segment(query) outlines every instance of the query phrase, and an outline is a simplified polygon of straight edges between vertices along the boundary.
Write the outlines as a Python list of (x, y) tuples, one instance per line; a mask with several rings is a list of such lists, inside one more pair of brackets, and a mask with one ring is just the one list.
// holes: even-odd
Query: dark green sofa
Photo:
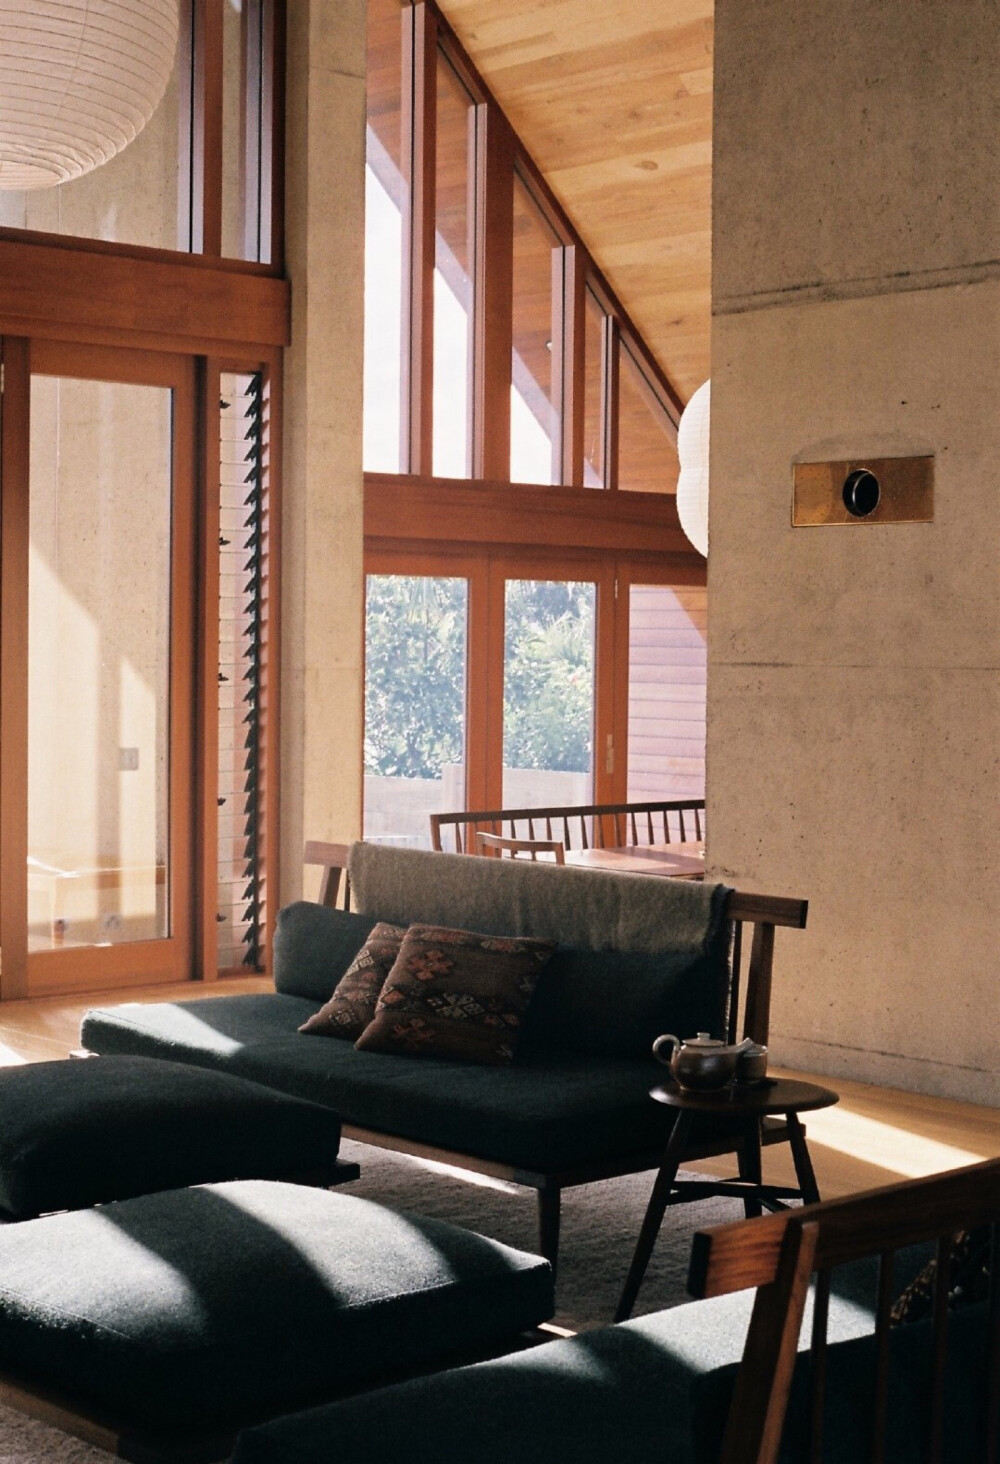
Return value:
[[(358, 844), (348, 862), (354, 909), (350, 913), (301, 902), (280, 912), (274, 951), (274, 994), (211, 997), (193, 1002), (121, 1005), (87, 1012), (81, 1042), (91, 1053), (157, 1056), (225, 1070), (332, 1107), (342, 1118), (345, 1135), (395, 1148), (415, 1150), (532, 1186), (540, 1193), (541, 1252), (554, 1262), (557, 1247), (560, 1191), (565, 1186), (655, 1167), (668, 1135), (672, 1115), (647, 1097), (664, 1072), (650, 1057), (651, 1041), (662, 1031), (735, 1033), (740, 1016), (732, 985), (733, 932), (745, 921), (755, 921), (755, 935), (741, 943), (752, 958), (742, 985), (744, 1027), (757, 1041), (765, 1041), (774, 924), (804, 925), (804, 902), (737, 895), (721, 886)], [(518, 1059), (508, 1069), (360, 1051), (336, 1038), (299, 1035), (297, 1028), (328, 996), (377, 920), (443, 924), (495, 934), (527, 934), (555, 938), (560, 944), (534, 998)], [(733, 1137), (717, 1125), (697, 1135), (698, 1154), (733, 1149)]]

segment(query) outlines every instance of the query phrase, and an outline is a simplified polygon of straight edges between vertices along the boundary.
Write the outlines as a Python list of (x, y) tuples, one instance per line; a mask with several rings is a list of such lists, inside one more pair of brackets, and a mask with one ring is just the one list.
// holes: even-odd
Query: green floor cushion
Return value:
[(400, 1212), (344, 1194), (264, 1181), (247, 1181), (172, 1191), (0, 1228), (0, 1361), (38, 1385), (69, 1393), (85, 1406), (106, 1411), (136, 1428), (198, 1431), (262, 1419), (452, 1357), (501, 1345), (553, 1314), (552, 1276), (548, 1263), (456, 1227)]
[(146, 1057), (107, 1057), (89, 1061), (58, 1061), (0, 1069), (0, 1209), (18, 1220), (61, 1209), (74, 1209), (183, 1185), (238, 1178), (288, 1178), (310, 1174), (334, 1176), (340, 1137), (340, 1120), (330, 1109), (227, 1074)]
[(264, 993), (214, 997), (178, 1003), (128, 1003), (86, 1011), (81, 1026), (81, 1046), (99, 1054), (129, 1054), (164, 1057), (205, 1066), (227, 1067), (234, 1053), (247, 1044), (292, 1034), (317, 1011), (318, 1001), (285, 994)]
[[(740, 1293), (680, 1307), (482, 1364), (408, 1382), (277, 1421), (241, 1434), (232, 1464), (372, 1464), (550, 1464), (554, 1460), (600, 1464), (619, 1459), (642, 1464), (718, 1464), (719, 1446), (751, 1309), (752, 1293)], [(868, 1456), (866, 1399), (872, 1386), (873, 1338), (857, 1335), (872, 1326), (865, 1309), (831, 1300), (828, 1397), (849, 1396), (853, 1406), (831, 1409), (825, 1435), (824, 1464), (856, 1464)], [(982, 1464), (984, 1442), (970, 1422), (972, 1397), (985, 1372), (985, 1317), (955, 1328), (956, 1355), (951, 1374), (945, 1464)], [(926, 1371), (916, 1360), (925, 1337), (893, 1341), (889, 1464), (910, 1464), (922, 1455), (915, 1442), (924, 1400)], [(805, 1358), (801, 1360), (779, 1464), (808, 1464)]]

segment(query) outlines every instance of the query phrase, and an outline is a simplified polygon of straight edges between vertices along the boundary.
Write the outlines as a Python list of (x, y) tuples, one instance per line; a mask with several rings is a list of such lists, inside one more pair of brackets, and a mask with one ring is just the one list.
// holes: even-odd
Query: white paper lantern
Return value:
[(0, 0), (0, 190), (26, 190), (52, 186), (77, 177), (109, 160), (131, 142), (149, 120), (163, 96), (173, 68), (178, 30), (178, 0)]
[(706, 381), (691, 397), (680, 418), (677, 443), (680, 469), (677, 487), (677, 509), (682, 529), (694, 547), (703, 555), (708, 555), (708, 513), (710, 414), (710, 381)]

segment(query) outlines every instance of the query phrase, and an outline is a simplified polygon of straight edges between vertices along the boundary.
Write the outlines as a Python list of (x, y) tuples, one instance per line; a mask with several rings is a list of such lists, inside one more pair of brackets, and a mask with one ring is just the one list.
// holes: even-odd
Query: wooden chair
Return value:
[[(992, 1226), (992, 1262), (987, 1327), (989, 1338), (983, 1378), (983, 1439), (982, 1464), (998, 1464), (1000, 1453), (1000, 1255), (1000, 1159), (952, 1172), (695, 1234), (688, 1288), (699, 1299), (756, 1286), (756, 1299), (726, 1427), (720, 1464), (775, 1464), (796, 1364), (798, 1338), (811, 1277), (817, 1278), (810, 1351), (808, 1408), (813, 1464), (819, 1464), (824, 1415), (835, 1421), (838, 1408), (869, 1419), (870, 1451), (858, 1464), (882, 1464), (893, 1442), (887, 1435), (891, 1344), (898, 1335), (890, 1331), (889, 1318), (893, 1295), (892, 1258), (903, 1247), (936, 1240), (937, 1262), (924, 1379), (926, 1461), (941, 1461), (944, 1430), (957, 1424), (968, 1428), (973, 1420), (945, 1417), (945, 1373), (949, 1332), (948, 1296), (951, 1246), (958, 1231)], [(866, 1256), (879, 1257), (873, 1359), (867, 1398), (855, 1390), (849, 1399), (827, 1398), (826, 1333), (831, 1268)]]
[[(732, 1043), (746, 1036), (761, 1045), (767, 1045), (775, 931), (777, 927), (805, 928), (808, 901), (732, 890), (724, 912), (730, 928), (730, 974), (727, 1011), (727, 1040)], [(659, 1168), (664, 1149), (644, 1150), (566, 1171), (531, 1171), (421, 1144), (345, 1124), (344, 1136), (531, 1187), (537, 1192), (540, 1252), (555, 1264), (558, 1251), (562, 1189), (574, 1186)], [(345, 908), (349, 906), (350, 892), (346, 872), (348, 847), (311, 840), (305, 846), (305, 862), (324, 867), (319, 903), (334, 907), (340, 894)], [(682, 1153), (681, 1164), (734, 1151), (732, 1139), (693, 1141)], [(764, 1147), (789, 1141), (789, 1127), (782, 1118), (764, 1118), (759, 1139)], [(740, 1150), (740, 1175), (750, 1175), (759, 1156)]]
[(643, 844), (701, 842), (705, 836), (705, 800), (690, 799), (634, 803), (575, 805), (545, 808), (515, 808), (430, 814), (431, 846), (438, 851), (444, 850), (443, 830), (451, 830), (446, 841), (451, 852), (476, 853), (479, 832), (515, 839), (558, 839), (566, 849), (611, 848)]
[(507, 851), (514, 858), (523, 853), (529, 855), (532, 861), (537, 861), (539, 854), (552, 854), (557, 865), (565, 865), (565, 846), (561, 840), (553, 839), (517, 839), (489, 833), (477, 832), (476, 839), (481, 851), (489, 852), (493, 851), (498, 856)]

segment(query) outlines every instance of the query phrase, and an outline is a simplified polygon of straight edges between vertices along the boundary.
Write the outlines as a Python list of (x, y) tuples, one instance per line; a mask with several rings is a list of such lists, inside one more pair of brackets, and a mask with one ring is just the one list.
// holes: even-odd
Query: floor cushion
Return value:
[(497, 1346), (553, 1314), (552, 1272), (546, 1262), (453, 1226), (386, 1208), (345, 1194), (268, 1181), (243, 1181), (167, 1192), (0, 1227), (0, 1366), (13, 1366), (36, 1385), (72, 1394), (85, 1405), (149, 1430), (214, 1430), (235, 1421), (255, 1421), (454, 1356)]
[(239, 1178), (292, 1178), (312, 1174), (330, 1184), (336, 1177), (341, 1121), (330, 1109), (227, 1074), (146, 1057), (108, 1057), (85, 1061), (57, 1061), (0, 1069), (0, 1210), (18, 1219), (196, 1183)]

